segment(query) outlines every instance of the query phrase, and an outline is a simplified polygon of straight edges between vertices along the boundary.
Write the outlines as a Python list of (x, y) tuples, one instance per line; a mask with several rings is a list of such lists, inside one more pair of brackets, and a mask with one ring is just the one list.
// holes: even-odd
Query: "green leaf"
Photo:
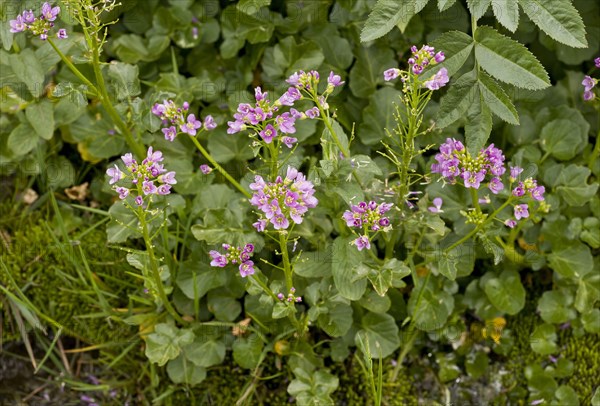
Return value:
[(472, 37), (460, 31), (448, 31), (439, 36), (432, 42), (432, 46), (439, 50), (444, 52), (445, 56), (445, 60), (440, 64), (432, 65), (422, 74), (424, 79), (431, 77), (442, 68), (446, 68), (449, 76), (453, 76), (463, 66), (470, 56), (474, 46), (474, 41)]
[(293, 370), (295, 377), (288, 386), (287, 390), (289, 394), (296, 397), (296, 403), (300, 406), (306, 406), (329, 405), (334, 403), (329, 395), (335, 391), (339, 385), (339, 378), (327, 372), (322, 370), (307, 372), (298, 367)]
[(454, 298), (448, 293), (444, 291), (439, 291), (428, 285), (423, 291), (418, 309), (415, 308), (418, 299), (418, 295), (411, 295), (408, 304), (409, 314), (414, 312), (414, 318), (415, 324), (420, 330), (431, 331), (443, 328), (454, 307)]
[(252, 149), (248, 147), (249, 141), (247, 138), (242, 135), (238, 134), (233, 135), (227, 134), (225, 128), (217, 128), (209, 133), (207, 146), (210, 153), (217, 162), (223, 164), (235, 159), (243, 162), (252, 158), (253, 158), (253, 154)]
[(180, 355), (176, 358), (170, 361), (167, 365), (167, 372), (170, 378), (174, 383), (191, 385), (193, 386), (202, 382), (206, 377), (206, 369), (202, 367), (197, 366), (190, 362), (184, 357)]
[(559, 160), (569, 160), (575, 157), (578, 153), (582, 151), (587, 144), (587, 129), (585, 132), (577, 126), (575, 126), (571, 120), (561, 119), (556, 119), (546, 124), (542, 129), (540, 137), (541, 139), (541, 146), (544, 151), (550, 153)]
[(306, 70), (317, 69), (324, 62), (324, 56), (322, 51), (318, 45), (312, 41), (307, 41), (297, 44), (294, 36), (289, 36), (281, 40), (272, 48), (266, 49), (262, 62), (262, 66), (266, 74), (272, 79), (286, 77), (299, 70)]
[(502, 25), (510, 31), (514, 33), (518, 27), (519, 17), (519, 10), (518, 6), (519, 2), (516, 0), (493, 0), (492, 5), (493, 11), (496, 18)]
[(112, 61), (108, 66), (108, 77), (110, 78), (108, 91), (115, 96), (116, 100), (123, 100), (140, 94), (141, 92), (140, 84), (138, 79), (139, 71), (138, 66), (116, 61)]
[(519, 3), (527, 15), (537, 26), (551, 37), (557, 41), (575, 48), (585, 48), (588, 46), (586, 38), (585, 26), (577, 10), (569, 0), (519, 0)]
[(517, 111), (509, 97), (498, 83), (492, 78), (481, 70), (478, 75), (478, 87), (483, 100), (493, 113), (500, 118), (508, 123), (515, 125), (519, 125), (519, 117)]
[(468, 9), (473, 17), (477, 20), (481, 18), (485, 14), (488, 9), (490, 5), (492, 0), (467, 0)]
[(471, 105), (479, 98), (477, 81), (472, 71), (460, 77), (450, 88), (448, 92), (442, 99), (436, 123), (440, 128), (446, 127), (465, 115)]
[(224, 359), (226, 350), (225, 345), (222, 341), (215, 339), (207, 340), (205, 336), (201, 335), (196, 337), (194, 341), (183, 347), (183, 353), (187, 359), (195, 365), (201, 367), (208, 367), (222, 363)]
[(557, 339), (557, 335), (555, 331), (555, 327), (550, 324), (544, 324), (537, 326), (531, 335), (530, 342), (531, 347), (533, 351), (542, 355), (549, 355), (556, 352), (558, 347), (556, 343)]
[(251, 334), (248, 338), (242, 337), (238, 337), (233, 344), (233, 357), (236, 363), (243, 368), (250, 369), (256, 368), (259, 364), (264, 345), (263, 341), (261, 340), (259, 336), (255, 334)]
[(267, 7), (271, 4), (271, 0), (240, 0), (236, 6), (237, 10), (241, 11), (241, 12), (249, 15), (253, 15), (257, 13), (262, 7)]
[(579, 242), (576, 242), (569, 245), (562, 245), (554, 249), (553, 250), (548, 257), (549, 264), (551, 268), (564, 277), (572, 277), (579, 278), (589, 272), (593, 267), (593, 257), (589, 247), (584, 244)]
[(207, 263), (203, 264), (196, 262), (188, 261), (181, 264), (179, 272), (177, 274), (176, 284), (189, 299), (201, 298), (210, 290), (224, 285), (227, 281), (227, 276), (226, 272), (232, 272), (233, 271), (220, 268), (210, 267)]
[(577, 290), (575, 301), (575, 307), (580, 313), (584, 313), (592, 309), (597, 301), (600, 300), (600, 275), (596, 272), (590, 272), (583, 277), (579, 282), (579, 286)]
[(371, 41), (381, 37), (391, 31), (395, 26), (399, 26), (403, 31), (413, 16), (420, 11), (415, 9), (416, 5), (416, 1), (412, 0), (378, 0), (368, 17), (362, 30), (360, 36), (361, 42)]
[(484, 290), (489, 300), (498, 310), (514, 316), (524, 307), (526, 294), (525, 290), (521, 282), (519, 274), (511, 270), (509, 271), (502, 271), (499, 277), (493, 277), (487, 280)]
[(396, 122), (394, 116), (396, 112), (395, 104), (400, 105), (400, 111), (404, 111), (400, 98), (403, 92), (391, 87), (385, 87), (378, 90), (370, 96), (369, 104), (363, 111), (362, 120), (358, 127), (358, 136), (361, 142), (367, 145), (375, 145), (386, 138), (386, 129), (390, 131), (396, 127)]
[(438, 263), (438, 271), (447, 278), (453, 281), (456, 277), (460, 269), (460, 272), (459, 276), (465, 276), (469, 274), (473, 271), (475, 257), (469, 245), (461, 244), (447, 253), (443, 252)]
[(170, 360), (174, 359), (180, 354), (182, 347), (191, 343), (194, 339), (194, 335), (192, 331), (183, 329), (178, 329), (170, 324), (160, 323), (155, 326), (154, 332), (148, 335), (146, 339), (146, 347), (145, 354), (151, 362), (163, 366)]
[(384, 83), (383, 74), (384, 70), (397, 65), (392, 49), (375, 46), (368, 47), (370, 48), (361, 47), (357, 50), (356, 55), (357, 60), (350, 72), (349, 79), (349, 87), (352, 93), (357, 97), (362, 98), (366, 98), (376, 91), (377, 86)]
[(577, 314), (571, 306), (573, 305), (573, 295), (568, 290), (561, 289), (561, 290), (545, 291), (540, 299), (539, 299), (537, 308), (543, 320), (548, 323), (555, 324), (564, 323), (577, 317)]
[(229, 296), (209, 295), (207, 303), (208, 308), (210, 312), (214, 314), (217, 319), (223, 321), (232, 322), (237, 319), (240, 314), (242, 310), (240, 302), (234, 298)]
[(386, 313), (367, 313), (362, 318), (361, 323), (362, 329), (357, 332), (355, 337), (355, 341), (358, 345), (358, 339), (363, 338), (363, 342), (368, 342), (370, 351), (372, 358), (385, 358), (392, 354), (400, 345), (400, 341), (398, 336), (399, 330), (392, 316)]
[(555, 189), (558, 194), (563, 198), (565, 202), (572, 206), (582, 206), (590, 201), (590, 200), (596, 193), (598, 189), (598, 183), (587, 184), (587, 180), (592, 172), (587, 167), (571, 164), (559, 173), (556, 183)]
[(42, 138), (46, 140), (51, 139), (54, 132), (55, 123), (54, 125), (53, 104), (47, 100), (42, 100), (38, 102), (29, 105), (25, 111), (27, 119), (37, 134)]
[(19, 53), (9, 54), (9, 61), (13, 72), (19, 81), (25, 84), (27, 88), (34, 97), (40, 97), (44, 91), (44, 71), (32, 48), (25, 48)]
[(21, 123), (13, 129), (8, 137), (7, 144), (8, 148), (15, 154), (19, 156), (27, 154), (29, 152), (37, 145), (39, 138), (34, 129), (27, 123)]
[(324, 306), (328, 311), (319, 315), (317, 319), (317, 325), (331, 337), (339, 337), (345, 335), (352, 325), (353, 321), (352, 317), (353, 311), (351, 305), (337, 301), (328, 300)]
[(341, 151), (344, 155), (349, 154), (349, 142), (348, 138), (340, 124), (335, 119), (330, 119), (331, 124), (339, 143), (336, 143), (328, 128), (324, 127), (321, 139), (321, 143), (323, 151), (323, 157), (328, 160), (337, 160)]
[(438, 8), (440, 12), (444, 12), (445, 11), (455, 4), (456, 0), (438, 0)]
[(332, 250), (333, 254), (332, 259), (332, 272), (335, 285), (342, 296), (350, 300), (356, 300), (360, 299), (366, 290), (367, 282), (366, 278), (355, 280), (355, 276), (359, 267), (361, 267), (362, 257), (361, 253), (355, 248), (357, 247), (351, 244), (352, 238), (337, 237), (333, 244)]
[(518, 87), (533, 90), (538, 90), (546, 88), (550, 86), (549, 78), (544, 68), (532, 53), (524, 46), (518, 42), (501, 34), (491, 27), (481, 26), (475, 31), (475, 53), (476, 59), (480, 66), (492, 76), (502, 81)]
[(493, 124), (492, 117), (489, 107), (483, 101), (483, 96), (478, 97), (476, 96), (468, 111), (467, 120), (465, 127), (465, 135), (466, 145), (469, 151), (473, 152), (481, 150), (485, 145), (491, 133)]
[(581, 315), (581, 319), (584, 329), (588, 332), (594, 334), (600, 334), (600, 309), (595, 308), (586, 312)]
[(489, 360), (488, 355), (481, 351), (477, 351), (477, 352), (469, 354), (465, 363), (467, 373), (473, 378), (477, 379), (483, 375), (486, 371), (489, 365)]
[(561, 385), (555, 393), (555, 397), (559, 405), (579, 406), (580, 404), (578, 395), (576, 391), (572, 387), (565, 385)]
[(391, 305), (391, 299), (386, 295), (381, 295), (377, 291), (369, 290), (358, 302), (362, 307), (374, 313), (385, 313), (390, 309)]

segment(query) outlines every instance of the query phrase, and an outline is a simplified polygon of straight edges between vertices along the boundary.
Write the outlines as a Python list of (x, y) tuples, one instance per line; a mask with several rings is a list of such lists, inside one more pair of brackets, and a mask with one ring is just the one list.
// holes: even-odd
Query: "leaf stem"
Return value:
[(253, 196), (241, 186), (225, 169), (218, 164), (208, 152), (201, 144), (196, 137), (192, 136), (191, 139), (197, 148), (201, 153), (211, 164), (218, 171), (237, 189), (249, 199)]
[(153, 244), (149, 234), (148, 227), (146, 220), (146, 212), (140, 205), (138, 215), (142, 229), (142, 234), (149, 257), (152, 275), (159, 297), (167, 311), (175, 320), (181, 324), (187, 324), (185, 322), (172, 306), (166, 295), (163, 284), (158, 267), (157, 261), (154, 252)]
[(97, 95), (98, 91), (96, 87), (89, 79), (85, 77), (79, 69), (68, 59), (66, 55), (63, 54), (61, 50), (57, 47), (52, 39), (48, 37), (47, 41), (58, 55), (65, 64), (72, 72), (74, 74), (90, 89), (90, 91)]
[(466, 241), (487, 225), (506, 207), (513, 202), (514, 198), (511, 194), (504, 204), (503, 204), (496, 210), (490, 215), (486, 219), (486, 220), (479, 224), (470, 232), (462, 238), (445, 249), (443, 253), (447, 253), (458, 246)]

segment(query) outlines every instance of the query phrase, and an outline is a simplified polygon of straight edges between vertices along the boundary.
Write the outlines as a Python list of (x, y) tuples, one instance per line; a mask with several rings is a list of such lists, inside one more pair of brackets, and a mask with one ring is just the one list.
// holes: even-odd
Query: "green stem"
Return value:
[(211, 164), (214, 168), (218, 171), (236, 188), (249, 199), (253, 196), (241, 186), (229, 173), (216, 162), (208, 152), (201, 144), (196, 137), (190, 137), (193, 142), (197, 148), (201, 153)]
[(411, 335), (408, 341), (399, 355), (398, 359), (391, 378), (391, 382), (395, 381), (400, 370), (404, 359), (408, 353), (412, 349), (415, 340), (419, 332), (414, 325), (416, 317), (419, 311), (422, 298), (425, 289), (429, 281), (431, 274), (430, 270), (427, 274), (426, 278), (421, 287), (418, 294), (410, 325), (408, 329)]
[(143, 208), (140, 207), (141, 212), (139, 217), (142, 228), (143, 237), (149, 257), (152, 272), (152, 276), (158, 292), (158, 294), (162, 302), (168, 313), (172, 315), (175, 320), (181, 324), (185, 324), (185, 322), (172, 306), (166, 295), (156, 259), (152, 242), (145, 219), (146, 213)]
[(55, 44), (51, 38), (47, 38), (48, 42), (59, 56), (68, 68), (89, 88), (89, 91), (97, 95), (98, 91), (95, 85), (91, 83), (73, 63), (66, 57)]
[(488, 224), (506, 207), (511, 203), (512, 203), (514, 199), (512, 195), (511, 195), (504, 204), (500, 206), (497, 210), (487, 217), (485, 221), (478, 225), (470, 232), (458, 241), (453, 244), (444, 250), (445, 253), (447, 253), (458, 246), (466, 241), (474, 235)]
[(469, 188), (472, 200), (473, 205), (476, 209), (478, 213), (481, 213), (481, 208), (479, 203), (477, 189), (473, 188)]
[(279, 238), (279, 242), (282, 255), (287, 290), (290, 291), (293, 286), (292, 270), (290, 264), (288, 251), (287, 246), (287, 239), (285, 234), (280, 232)]
[(398, 357), (396, 365), (393, 371), (392, 376), (390, 381), (394, 383), (397, 378), (400, 370), (402, 368), (402, 364), (405, 358), (409, 351), (413, 348), (415, 339), (420, 331), (414, 328), (410, 333), (409, 339), (406, 343)]
[(92, 51), (92, 65), (103, 105), (106, 111), (114, 123), (119, 129), (125, 138), (127, 144), (138, 158), (144, 157), (146, 153), (143, 146), (136, 141), (131, 131), (114, 107), (108, 93), (100, 67), (100, 62), (98, 44), (98, 40), (95, 36), (91, 38), (93, 42)]
[(342, 153), (343, 157), (347, 159), (350, 155), (349, 151), (345, 151), (338, 137), (331, 124), (328, 113), (326, 113), (318, 100), (317, 96), (315, 94), (314, 100), (319, 110), (321, 118), (331, 135), (335, 143)]

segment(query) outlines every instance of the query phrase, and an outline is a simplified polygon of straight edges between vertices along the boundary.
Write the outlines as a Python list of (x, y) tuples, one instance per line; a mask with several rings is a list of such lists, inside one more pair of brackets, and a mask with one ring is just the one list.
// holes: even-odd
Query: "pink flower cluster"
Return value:
[[(161, 151), (153, 151), (152, 147), (149, 147), (146, 158), (139, 164), (130, 152), (120, 157), (125, 166), (125, 171), (122, 171), (116, 164), (107, 170), (106, 174), (111, 177), (109, 183), (119, 195), (122, 200), (133, 194), (137, 195), (134, 200), (138, 206), (142, 206), (146, 197), (153, 195), (166, 195), (170, 194), (172, 185), (177, 183), (174, 171), (168, 172), (161, 163), (163, 159)], [(130, 183), (128, 187), (115, 185), (122, 180), (126, 180)]]
[(277, 293), (277, 298), (281, 301), (286, 301), (290, 303), (298, 303), (302, 302), (302, 298), (299, 296), (295, 296), (296, 288), (292, 287), (289, 292), (287, 296), (287, 297), (282, 293)]
[(189, 102), (184, 102), (181, 107), (177, 106), (172, 100), (164, 100), (162, 104), (157, 103), (152, 107), (151, 112), (163, 121), (163, 125), (169, 126), (161, 130), (168, 141), (173, 141), (179, 132), (186, 133), (191, 136), (195, 136), (200, 128), (208, 131), (214, 129), (217, 125), (212, 116), (208, 115), (204, 118), (204, 124), (193, 114), (187, 115), (189, 108)]
[(212, 259), (210, 265), (214, 267), (224, 267), (228, 264), (239, 264), (239, 272), (242, 277), (255, 274), (254, 263), (251, 259), (254, 252), (254, 245), (249, 243), (242, 247), (234, 247), (228, 244), (223, 244), (222, 246), (225, 251), (225, 255), (215, 250), (211, 250), (209, 253)]
[[(48, 2), (44, 2), (41, 8), (41, 15), (38, 17), (35, 16), (32, 10), (25, 10), (13, 20), (9, 20), (10, 30), (11, 33), (17, 33), (29, 30), (35, 35), (40, 37), (40, 39), (45, 40), (48, 38), (48, 33), (54, 26), (54, 22), (60, 12), (60, 7), (56, 6), (52, 7)], [(66, 29), (59, 29), (56, 34), (59, 39), (68, 38)]]
[(433, 173), (440, 173), (447, 182), (452, 184), (456, 183), (457, 178), (462, 179), (465, 187), (478, 189), (488, 174), (491, 178), (487, 186), (494, 195), (505, 188), (500, 177), (505, 173), (506, 169), (504, 165), (504, 156), (501, 150), (497, 148), (492, 144), (480, 151), (476, 157), (472, 157), (461, 142), (454, 139), (449, 138), (440, 147), (440, 152), (435, 157), (437, 163), (433, 164), (431, 169)]
[[(403, 71), (397, 68), (390, 68), (384, 72), (384, 81), (390, 81), (400, 76), (403, 82), (407, 81), (411, 72), (414, 76), (419, 76), (428, 65), (435, 65), (444, 61), (445, 57), (444, 53), (440, 51), (436, 53), (434, 48), (428, 45), (423, 45), (420, 50), (415, 46), (411, 47), (412, 56), (408, 59), (409, 71)], [(449, 81), (448, 72), (446, 68), (441, 68), (432, 78), (426, 81), (422, 82), (422, 85), (430, 90), (437, 90), (446, 85)]]
[(311, 208), (315, 208), (319, 201), (314, 196), (315, 191), (312, 182), (306, 180), (305, 176), (294, 168), (289, 166), (285, 178), (278, 176), (275, 182), (265, 182), (261, 176), (257, 175), (255, 178), (255, 182), (249, 185), (251, 190), (255, 191), (250, 201), (251, 204), (259, 209), (262, 213), (261, 217), (253, 226), (259, 231), (264, 231), (270, 222), (276, 230), (287, 229), (291, 222), (298, 224), (302, 223), (304, 214)]
[(590, 101), (594, 99), (595, 95), (593, 90), (592, 89), (597, 85), (598, 81), (598, 80), (591, 77), (592, 76), (585, 75), (584, 80), (583, 79), (582, 84), (584, 87), (583, 99), (586, 101)]
[(390, 221), (388, 217), (383, 215), (391, 209), (394, 204), (388, 203), (382, 203), (378, 204), (374, 201), (367, 202), (360, 202), (356, 205), (352, 205), (350, 210), (346, 210), (342, 217), (346, 222), (347, 226), (361, 229), (365, 234), (360, 236), (352, 243), (357, 246), (359, 251), (365, 248), (370, 249), (370, 240), (368, 235), (370, 231), (378, 231), (382, 230), (386, 231), (390, 225)]
[[(263, 92), (260, 86), (255, 89), (255, 104), (242, 103), (238, 106), (237, 111), (234, 115), (234, 121), (228, 121), (228, 134), (234, 134), (249, 129), (259, 136), (259, 140), (267, 144), (279, 141), (291, 149), (298, 140), (290, 135), (296, 132), (295, 124), (296, 120), (309, 119), (314, 119), (320, 116), (320, 109), (316, 106), (302, 112), (292, 107), (298, 101), (304, 99), (307, 95), (311, 96), (309, 92), (317, 88), (320, 76), (318, 72), (314, 71), (307, 72), (299, 71), (289, 77), (286, 82), (291, 85), (283, 95), (273, 102), (268, 99), (268, 92)], [(326, 98), (336, 87), (344, 84), (340, 76), (331, 71), (328, 80), (328, 85), (323, 95), (318, 97), (321, 106), (327, 107)], [(285, 112), (279, 112), (283, 106), (292, 108)]]

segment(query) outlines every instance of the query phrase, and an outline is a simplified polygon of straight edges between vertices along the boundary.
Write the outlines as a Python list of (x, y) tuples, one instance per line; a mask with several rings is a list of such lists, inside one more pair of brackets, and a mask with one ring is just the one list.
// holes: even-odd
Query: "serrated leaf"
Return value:
[(423, 80), (432, 76), (442, 68), (446, 68), (450, 77), (460, 70), (471, 54), (474, 45), (474, 41), (472, 37), (460, 31), (450, 31), (444, 33), (435, 39), (431, 45), (440, 51), (444, 51), (445, 59), (441, 64), (431, 65), (422, 74)]
[(520, 0), (519, 2), (523, 10), (534, 23), (549, 36), (557, 41), (575, 48), (586, 48), (588, 45), (586, 38), (585, 26), (577, 10), (569, 0)]
[(493, 28), (485, 26), (480, 26), (475, 33), (475, 53), (476, 59), (480, 66), (492, 76), (502, 81), (518, 87), (533, 90), (539, 90), (549, 87), (550, 83), (548, 75), (544, 68), (532, 53), (524, 46), (518, 42), (508, 37), (501, 34)]
[(477, 90), (477, 81), (472, 71), (460, 77), (450, 88), (447, 94), (442, 98), (439, 112), (438, 113), (438, 119), (436, 123), (438, 127), (443, 128), (453, 123), (457, 120), (465, 115), (472, 103), (476, 101), (479, 97)]
[[(396, 125), (394, 116), (396, 111), (395, 103), (400, 104), (401, 91), (390, 87), (385, 87), (376, 91), (370, 98), (369, 105), (364, 109), (361, 123), (358, 127), (358, 138), (366, 145), (377, 145), (386, 135), (386, 129), (391, 131)], [(400, 112), (405, 111), (401, 107)]]
[(518, 4), (519, 4), (517, 0), (493, 0), (492, 5), (493, 11), (496, 18), (501, 24), (511, 32), (515, 32), (518, 26), (519, 18), (519, 11)]
[(455, 4), (456, 0), (438, 0), (438, 8), (440, 12), (444, 12), (445, 11)]
[(415, 15), (415, 0), (378, 0), (372, 11), (369, 15), (361, 32), (360, 38), (362, 42), (371, 41), (381, 37), (389, 32), (397, 25), (401, 27), (406, 27), (411, 18)]
[(488, 9), (490, 5), (492, 0), (467, 0), (468, 9), (473, 17), (477, 20), (481, 18), (485, 14)]
[(478, 80), (479, 90), (484, 102), (496, 116), (509, 123), (515, 125), (519, 125), (519, 117), (517, 111), (509, 97), (498, 83), (486, 73), (481, 70), (478, 75)]
[(466, 146), (471, 153), (481, 150), (483, 148), (491, 133), (493, 124), (491, 112), (487, 105), (483, 101), (483, 96), (476, 97), (473, 103), (468, 110), (467, 122), (465, 126), (465, 132)]

